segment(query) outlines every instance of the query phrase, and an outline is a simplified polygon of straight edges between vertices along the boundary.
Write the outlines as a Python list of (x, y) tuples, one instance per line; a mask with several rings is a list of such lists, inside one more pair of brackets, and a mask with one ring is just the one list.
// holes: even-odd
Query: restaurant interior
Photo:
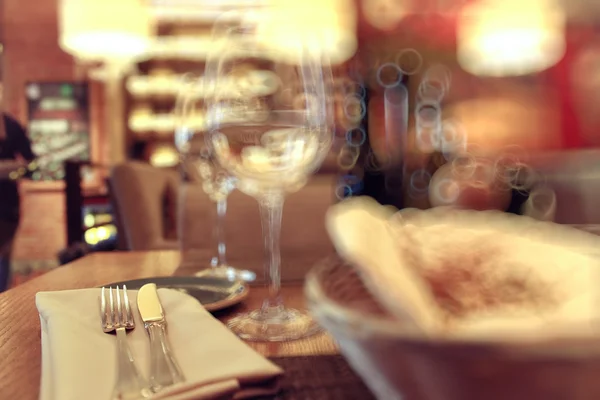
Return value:
[[(584, 292), (596, 278), (566, 269), (566, 265), (592, 275), (600, 234), (600, 111), (600, 3), (583, 0), (4, 0), (0, 2), (0, 108), (5, 126), (0, 132), (0, 316), (9, 328), (0, 328), (0, 399), (88, 400), (118, 398), (210, 399), (225, 398), (435, 400), (555, 399), (598, 400), (600, 386), (593, 377), (600, 364), (600, 347), (592, 328), (574, 326), (590, 308), (564, 294)], [(134, 369), (116, 374), (123, 386), (113, 383), (116, 341), (101, 335), (97, 298), (113, 307), (113, 287), (126, 287), (140, 327), (128, 335), (141, 372), (150, 358), (149, 383)], [(577, 281), (531, 302), (561, 309), (547, 318), (473, 322), (465, 304), (498, 304), (503, 296), (524, 299), (525, 285)], [(466, 293), (477, 277), (476, 267), (493, 265), (497, 256), (535, 271), (538, 264), (557, 266), (533, 283), (514, 283), (469, 303), (452, 298), (452, 288)], [(173, 354), (156, 358), (143, 347), (165, 333), (147, 321), (139, 302), (146, 284), (155, 284), (168, 318)], [(82, 314), (91, 303), (99, 337), (96, 350), (81, 350), (75, 327), (60, 306)], [(459, 253), (432, 278), (424, 265), (446, 257), (445, 246)], [(77, 372), (77, 364), (100, 365), (111, 373), (102, 379)], [(563, 318), (579, 336), (558, 335)], [(10, 148), (21, 131), (28, 152)], [(196, 342), (195, 333), (214, 345), (213, 353)], [(51, 351), (81, 352), (77, 357), (51, 356)], [(550, 290), (528, 288), (530, 297)], [(194, 322), (176, 323), (196, 313)]]

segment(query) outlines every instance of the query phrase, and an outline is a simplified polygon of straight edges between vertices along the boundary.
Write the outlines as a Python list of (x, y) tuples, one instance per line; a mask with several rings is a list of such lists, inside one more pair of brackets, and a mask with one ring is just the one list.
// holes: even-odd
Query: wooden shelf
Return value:
[(196, 70), (202, 73), (205, 67), (205, 62), (202, 60), (185, 59), (177, 58), (170, 59), (158, 58), (147, 60), (140, 63), (137, 66), (139, 73), (148, 76), (153, 69), (167, 67), (175, 73), (188, 73)]

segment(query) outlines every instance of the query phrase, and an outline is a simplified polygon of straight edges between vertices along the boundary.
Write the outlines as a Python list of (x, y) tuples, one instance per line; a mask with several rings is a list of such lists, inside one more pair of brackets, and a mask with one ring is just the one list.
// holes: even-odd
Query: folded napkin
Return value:
[[(278, 380), (283, 371), (245, 344), (209, 313), (193, 298), (181, 292), (159, 288), (159, 296), (166, 315), (168, 336), (173, 352), (183, 371), (186, 382), (169, 387), (156, 395), (157, 399), (179, 400), (232, 398), (239, 399), (276, 393)], [(36, 305), (40, 315), (42, 352), (42, 368), (40, 400), (106, 400), (110, 398), (116, 377), (116, 336), (102, 332), (99, 314), (99, 288), (54, 292), (41, 292), (36, 295)], [(137, 327), (128, 333), (128, 341), (140, 372), (147, 377), (149, 372), (149, 340), (137, 309), (137, 291), (128, 291), (129, 296)]]

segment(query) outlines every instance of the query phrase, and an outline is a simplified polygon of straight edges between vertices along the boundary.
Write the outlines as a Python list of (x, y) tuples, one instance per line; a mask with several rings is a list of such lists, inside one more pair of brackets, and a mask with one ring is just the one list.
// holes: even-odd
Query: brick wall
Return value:
[[(67, 81), (76, 80), (81, 77), (76, 68), (73, 58), (61, 50), (58, 45), (57, 8), (58, 0), (3, 0), (0, 24), (4, 44), (3, 77), (4, 95), (3, 101), (5, 110), (25, 124), (27, 120), (26, 100), (24, 93), (25, 84), (30, 81)], [(66, 244), (65, 204), (62, 183), (46, 183), (23, 182), (21, 186), (22, 206), (22, 221), (15, 245), (14, 254), (15, 260), (45, 260), (56, 259), (56, 255)], [(96, 155), (92, 154), (93, 161), (99, 161), (98, 151), (103, 150), (96, 133), (99, 129), (102, 95), (102, 89), (97, 85), (92, 87), (92, 150), (96, 149)]]
[(23, 90), (26, 82), (33, 80), (45, 80), (49, 81), (64, 80), (70, 80), (75, 78), (75, 65), (72, 58), (58, 48), (57, 6), (58, 0), (3, 0), (2, 4), (4, 9), (2, 22), (4, 45), (4, 100), (5, 108), (21, 120), (25, 122), (26, 114), (26, 101)]

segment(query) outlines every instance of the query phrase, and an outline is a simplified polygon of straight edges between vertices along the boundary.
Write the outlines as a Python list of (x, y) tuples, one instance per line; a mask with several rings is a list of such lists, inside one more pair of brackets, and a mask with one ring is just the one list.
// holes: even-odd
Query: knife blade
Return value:
[(137, 301), (138, 309), (149, 337), (150, 345), (150, 368), (149, 381), (151, 389), (155, 392), (159, 391), (163, 388), (184, 381), (184, 376), (174, 356), (168, 341), (167, 335), (165, 315), (158, 294), (156, 284), (152, 283), (143, 286), (138, 290)]

